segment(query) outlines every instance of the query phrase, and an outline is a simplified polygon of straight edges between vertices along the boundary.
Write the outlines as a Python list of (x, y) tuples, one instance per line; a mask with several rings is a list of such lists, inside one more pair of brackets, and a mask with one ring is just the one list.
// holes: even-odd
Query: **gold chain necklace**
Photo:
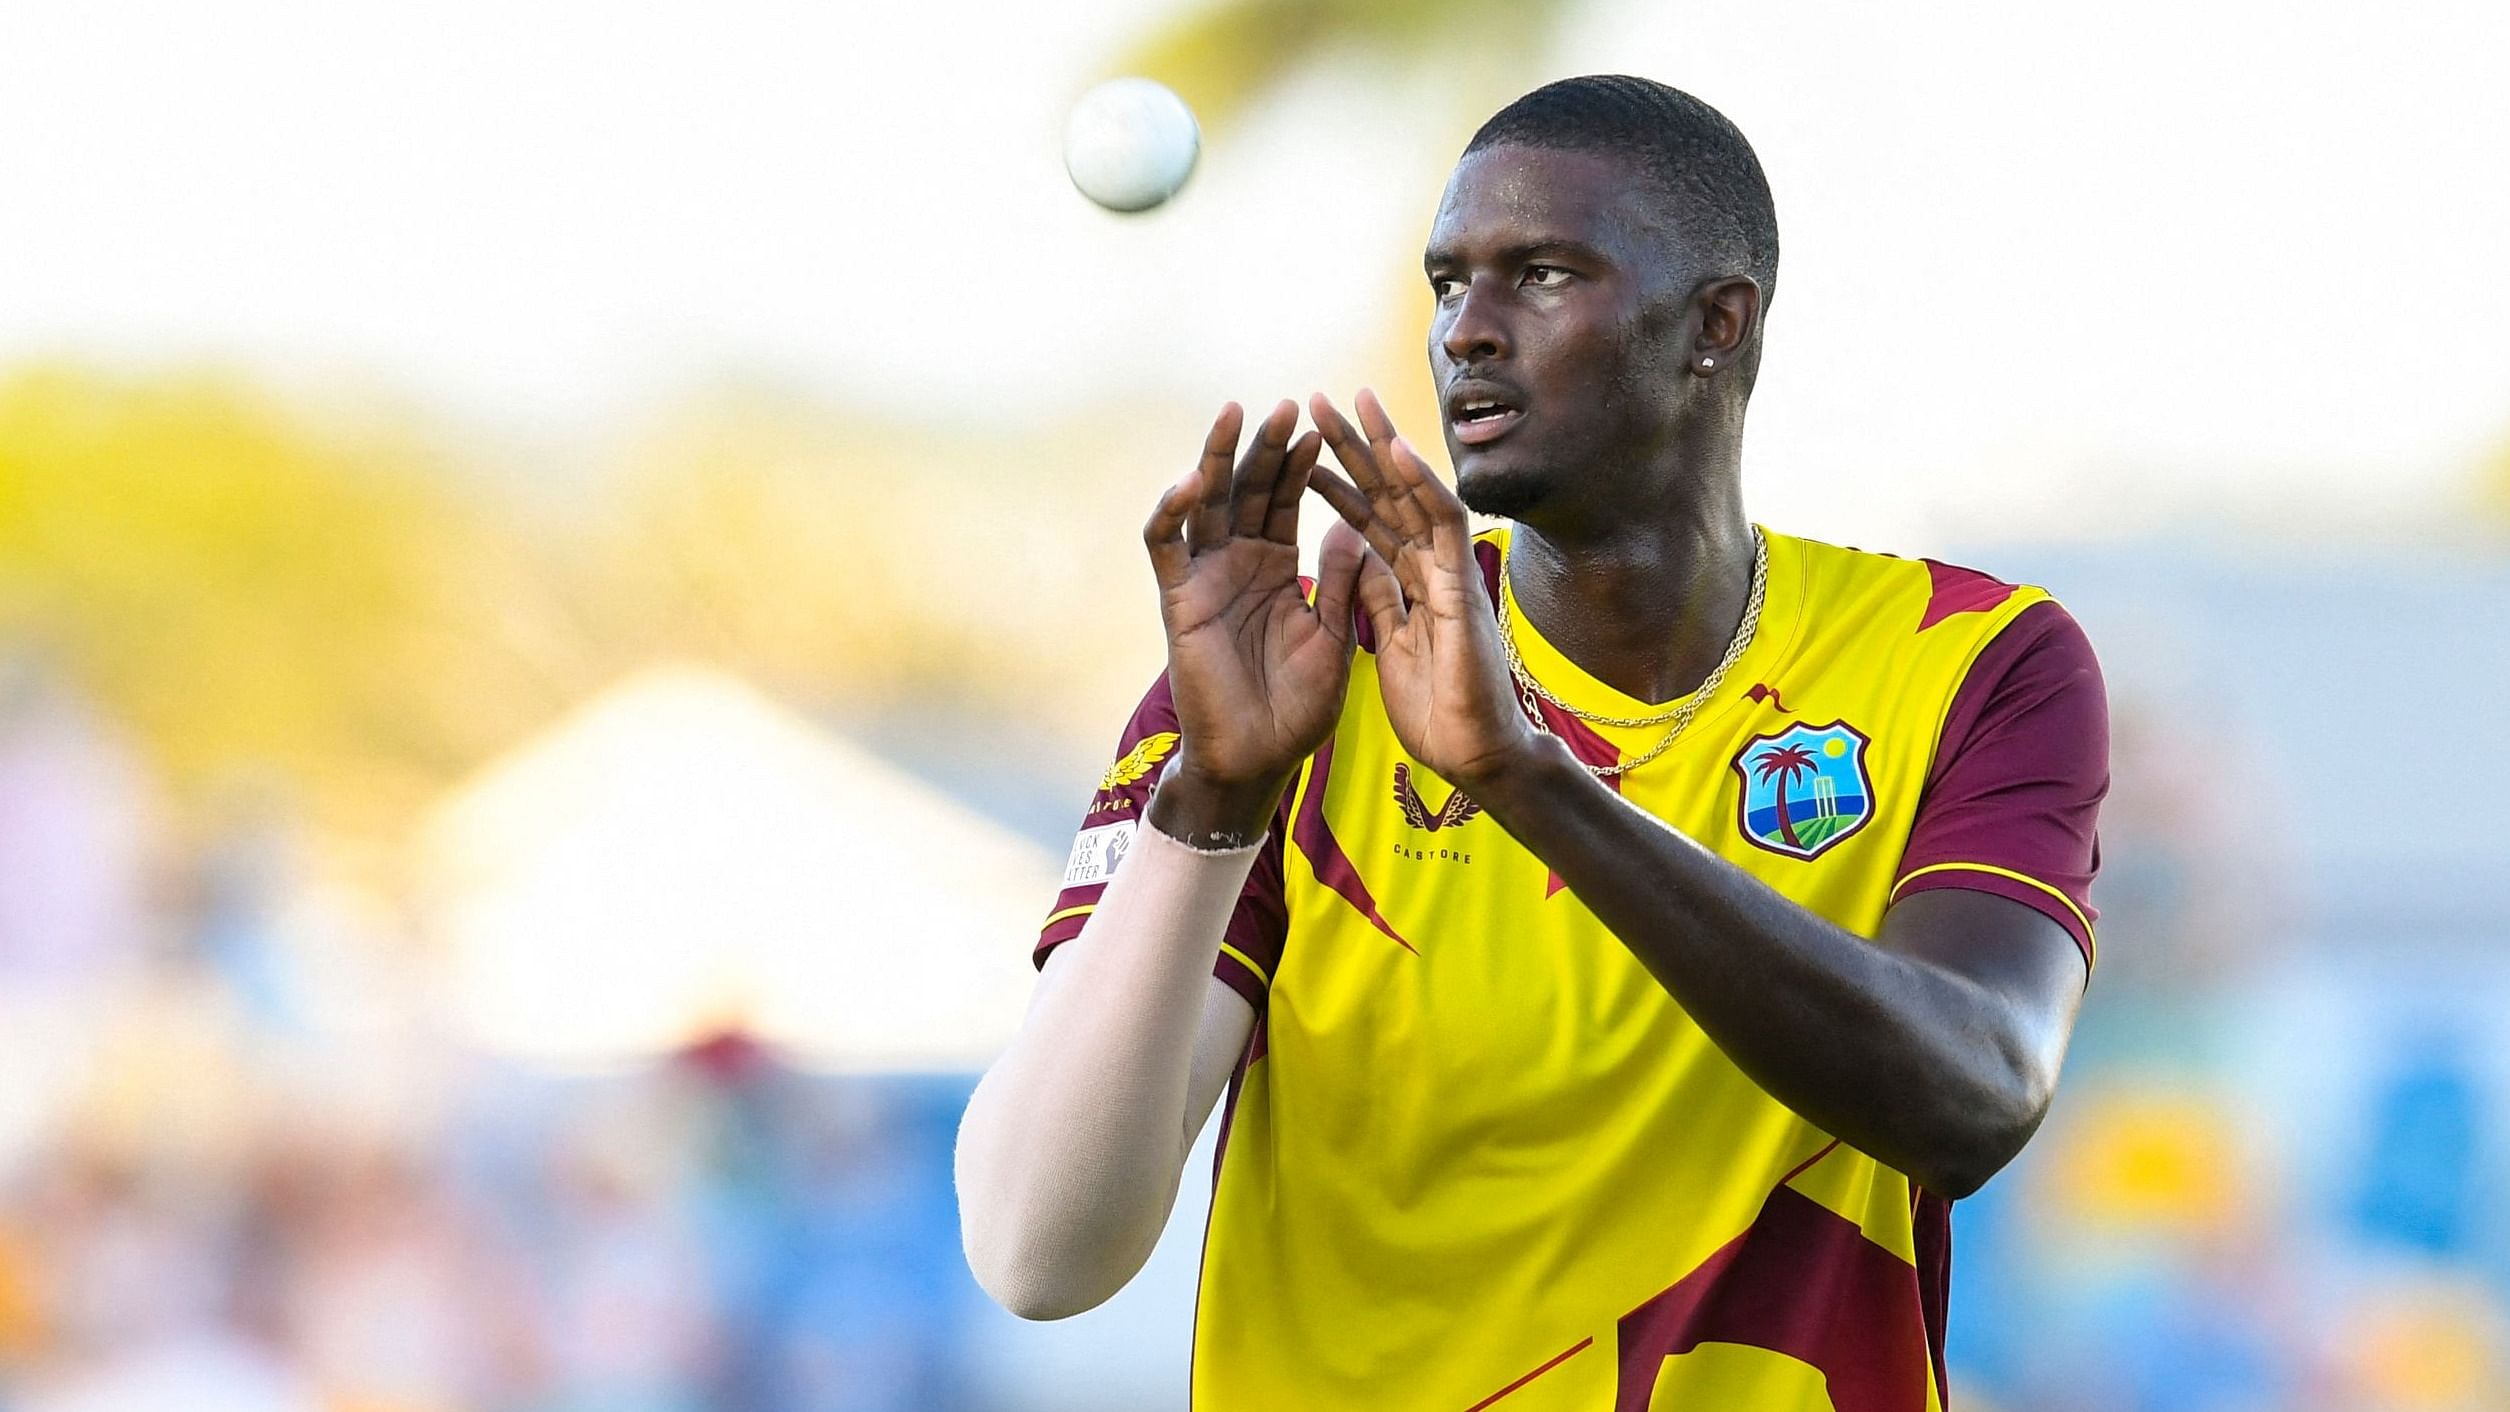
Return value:
[(1515, 637), (1510, 606), (1513, 602), (1510, 554), (1503, 555), (1500, 577), (1499, 632), (1506, 662), (1528, 716), (1548, 733), (1538, 700), (1588, 724), (1630, 728), (1667, 724), (1667, 733), (1642, 755), (1608, 766), (1585, 765), (1598, 779), (1613, 777), (1646, 764), (1665, 753), (1681, 735), (1747, 649), (1754, 636), (1764, 603), (1768, 554), (1766, 540), (1757, 526), (1753, 526), (1755, 552), (1748, 600), (1734, 636), (1721, 659), (1695, 691), (1666, 711), (1645, 717), (1620, 717), (1582, 710), (1567, 703), (1542, 686), (1524, 666)]

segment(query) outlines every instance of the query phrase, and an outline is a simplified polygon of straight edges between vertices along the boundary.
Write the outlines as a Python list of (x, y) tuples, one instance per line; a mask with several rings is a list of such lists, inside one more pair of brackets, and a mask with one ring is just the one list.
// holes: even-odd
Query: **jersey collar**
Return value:
[[(1746, 701), (1755, 683), (1772, 682), (1777, 667), (1788, 658), (1803, 614), (1805, 557), (1797, 540), (1762, 527), (1769, 558), (1761, 619), (1750, 644), (1686, 734), (1699, 732), (1704, 725)], [(1656, 703), (1639, 700), (1588, 674), (1535, 630), (1513, 598), (1505, 605), (1525, 667), (1554, 695), (1580, 710), (1619, 717), (1659, 714), (1683, 698)], [(1665, 726), (1635, 728), (1595, 727), (1600, 733), (1626, 749), (1654, 744)], [(1507, 553), (1513, 526), (1500, 526), (1483, 537)]]

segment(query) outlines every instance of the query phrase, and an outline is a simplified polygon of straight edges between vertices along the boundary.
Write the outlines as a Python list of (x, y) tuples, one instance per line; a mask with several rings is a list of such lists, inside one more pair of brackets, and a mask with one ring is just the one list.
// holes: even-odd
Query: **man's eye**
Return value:
[(1441, 302), (1462, 291), (1464, 282), (1453, 277), (1445, 276), (1432, 276), (1430, 282), (1434, 297)]
[(1528, 287), (1543, 288), (1555, 288), (1565, 284), (1570, 275), (1564, 268), (1538, 265), (1527, 268), (1523, 281)]

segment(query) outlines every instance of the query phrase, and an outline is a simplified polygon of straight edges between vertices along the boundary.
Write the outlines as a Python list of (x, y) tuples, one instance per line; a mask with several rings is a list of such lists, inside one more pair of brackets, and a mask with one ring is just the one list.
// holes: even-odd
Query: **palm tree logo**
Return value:
[(1729, 761), (1742, 783), (1737, 822), (1744, 841), (1798, 861), (1814, 859), (1864, 828), (1874, 818), (1873, 785), (1864, 756), (1871, 739), (1841, 719), (1822, 725), (1801, 724), (1747, 740)]
[(1790, 784), (1799, 776), (1816, 773), (1818, 768), (1809, 750), (1802, 743), (1771, 748), (1755, 758), (1753, 763), (1760, 780), (1765, 783), (1775, 780), (1775, 805), (1777, 825), (1781, 838), (1790, 848), (1801, 849), (1805, 846), (1794, 828), (1788, 810), (1788, 792)]

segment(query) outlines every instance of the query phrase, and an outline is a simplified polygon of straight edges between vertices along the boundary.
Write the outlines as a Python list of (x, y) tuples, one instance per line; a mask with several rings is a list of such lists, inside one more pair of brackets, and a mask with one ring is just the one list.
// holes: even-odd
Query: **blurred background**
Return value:
[[(1951, 1355), (1960, 1407), (2009, 1411), (2510, 1408), (2510, 842), (2510, 710), (2510, 12), (2495, 4), (1701, 5), (1618, 0), (1132, 0), (661, 4), (99, 0), (8, 9), (0, 57), (0, 1399), (5, 1412), (1144, 1412), (1181, 1407), (1208, 1140), (1152, 1268), (1100, 1312), (1028, 1327), (986, 1305), (959, 1261), (947, 1153), (964, 1094), (1018, 1017), (1058, 858), (1160, 646), (1136, 528), (1220, 403), (1373, 385), (1431, 443), (1418, 248), (1449, 163), (1482, 116), (1545, 79), (1600, 69), (1674, 81), (1735, 117), (1770, 170), (1787, 247), (1747, 467), (1754, 514), (1788, 531), (1972, 564), (2064, 597), (2104, 655), (2117, 724), (2099, 969), (2056, 1111), (2024, 1159), (1959, 1212)], [(1126, 71), (1171, 82), (1203, 117), (1203, 169), (1168, 209), (1123, 219), (1084, 204), (1059, 170), (1062, 114), (1092, 81)]]

